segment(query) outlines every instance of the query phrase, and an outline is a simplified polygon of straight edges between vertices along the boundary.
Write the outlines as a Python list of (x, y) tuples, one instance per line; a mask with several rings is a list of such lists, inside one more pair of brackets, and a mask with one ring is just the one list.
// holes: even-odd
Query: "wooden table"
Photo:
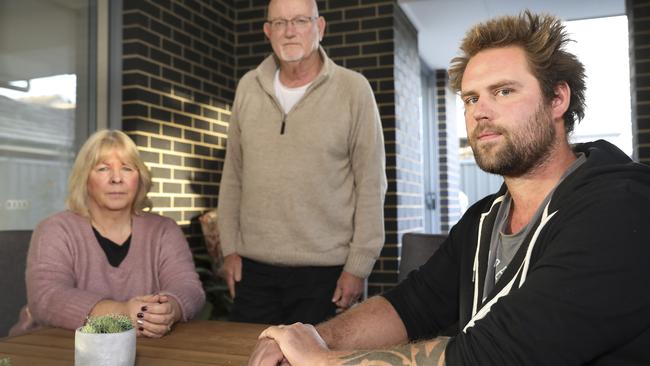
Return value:
[[(230, 366), (246, 365), (248, 357), (253, 349), (259, 334), (267, 326), (263, 325), (216, 321), (194, 321), (175, 325), (171, 333), (160, 339), (137, 338), (136, 366), (192, 366), (207, 365)], [(11, 357), (11, 366), (32, 365), (74, 365), (74, 331), (55, 328), (44, 328), (25, 335), (0, 339), (0, 358)]]

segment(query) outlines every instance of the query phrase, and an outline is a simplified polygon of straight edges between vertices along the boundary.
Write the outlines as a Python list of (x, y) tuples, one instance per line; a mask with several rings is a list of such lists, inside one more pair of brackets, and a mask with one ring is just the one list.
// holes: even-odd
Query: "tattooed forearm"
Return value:
[(415, 343), (411, 343), (399, 346), (386, 350), (362, 351), (352, 353), (341, 356), (342, 365), (350, 366), (359, 365), (395, 366), (400, 365), (408, 366), (427, 365), (445, 366), (444, 350), (450, 338), (439, 337), (432, 340)]

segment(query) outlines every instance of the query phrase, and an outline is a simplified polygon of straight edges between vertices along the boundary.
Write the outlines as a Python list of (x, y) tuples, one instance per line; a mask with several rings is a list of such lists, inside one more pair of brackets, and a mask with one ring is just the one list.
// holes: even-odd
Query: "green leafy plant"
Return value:
[(11, 359), (8, 357), (4, 358), (0, 358), (0, 366), (11, 366)]
[(86, 333), (102, 334), (107, 333), (118, 333), (130, 330), (133, 326), (129, 317), (121, 314), (110, 314), (94, 317), (88, 317), (85, 325), (80, 330), (81, 332)]

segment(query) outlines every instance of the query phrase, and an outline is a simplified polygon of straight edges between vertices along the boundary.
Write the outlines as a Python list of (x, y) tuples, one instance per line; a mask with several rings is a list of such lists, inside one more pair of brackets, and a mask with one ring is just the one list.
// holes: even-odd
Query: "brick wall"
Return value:
[(263, 33), (263, 25), (266, 19), (266, 8), (269, 2), (265, 0), (234, 0), (237, 15), (236, 32), (235, 36), (236, 40), (236, 79), (238, 80), (248, 71), (256, 67), (272, 50), (270, 45)]
[(633, 125), (636, 125), (634, 138), (636, 153), (639, 161), (650, 165), (650, 0), (628, 0), (626, 4), (628, 16), (630, 39), (631, 87), (632, 103), (632, 115)]
[(154, 185), (150, 196), (154, 203), (154, 211), (175, 219), (184, 229), (192, 245), (199, 245), (200, 230), (195, 218), (202, 212), (217, 205), (218, 185), (224, 158), (227, 126), (235, 84), (235, 43), (234, 26), (235, 12), (230, 0), (189, 0), (181, 1), (159, 0), (127, 0), (123, 6), (123, 129), (137, 144), (140, 152), (154, 176)]
[[(401, 236), (407, 232), (424, 232), (424, 178), (421, 112), (421, 70), (417, 39), (417, 32), (400, 8), (396, 6), (394, 31), (395, 35), (394, 66), (395, 100), (395, 141), (386, 146), (394, 151), (386, 151), (391, 163), (388, 171), (395, 183), (395, 188), (389, 192), (386, 208), (388, 218), (386, 224), (388, 231), (386, 236), (394, 240), (386, 244), (387, 250), (395, 245), (401, 248)], [(381, 279), (380, 283), (385, 288), (396, 282), (397, 269), (386, 265), (397, 265), (397, 259), (390, 260), (385, 259), (375, 275)]]
[[(455, 110), (456, 96), (450, 90), (448, 83), (448, 76), (446, 70), (435, 70), (436, 84), (436, 113), (438, 128), (438, 146), (440, 190), (440, 224), (441, 232), (448, 232), (451, 228), (460, 218), (461, 212), (458, 195), (460, 188), (460, 166), (458, 153), (459, 149), (459, 139), (455, 124), (456, 118), (464, 118), (461, 116), (455, 116)], [(446, 123), (450, 121), (453, 123)]]

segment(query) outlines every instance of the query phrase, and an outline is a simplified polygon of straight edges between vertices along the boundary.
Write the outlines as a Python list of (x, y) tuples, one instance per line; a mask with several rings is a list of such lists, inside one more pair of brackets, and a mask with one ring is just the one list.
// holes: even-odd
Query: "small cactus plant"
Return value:
[(133, 326), (129, 317), (121, 314), (107, 314), (109, 315), (95, 316), (97, 317), (92, 316), (87, 319), (85, 325), (80, 330), (81, 332), (86, 333), (100, 334), (109, 333), (118, 333), (130, 330)]

